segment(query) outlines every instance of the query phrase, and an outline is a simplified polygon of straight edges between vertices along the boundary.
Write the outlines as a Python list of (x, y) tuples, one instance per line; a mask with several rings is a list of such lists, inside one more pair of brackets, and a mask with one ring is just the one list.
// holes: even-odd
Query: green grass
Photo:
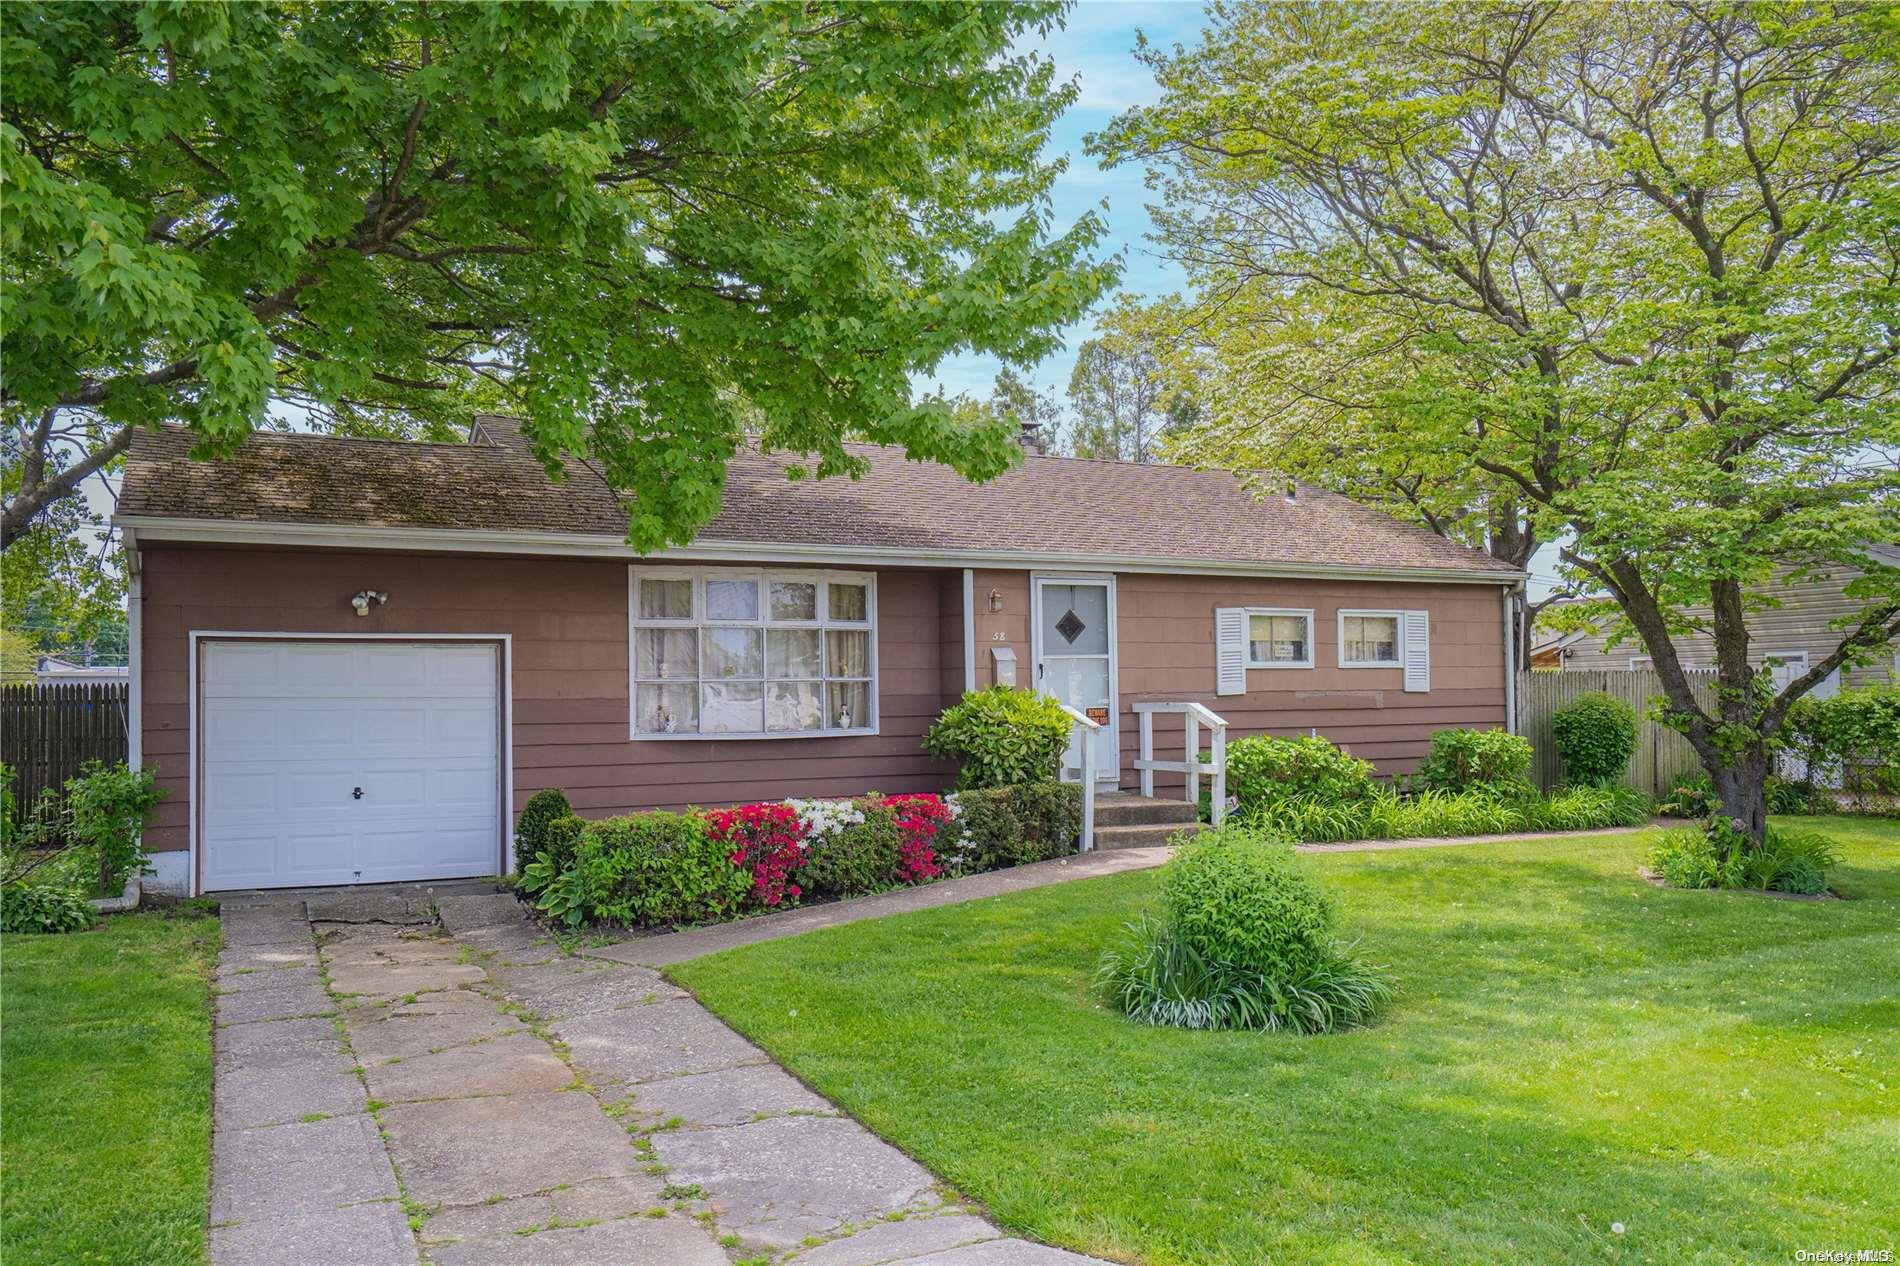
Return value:
[(108, 917), (92, 931), (59, 936), (0, 937), (0, 1153), (5, 1168), (0, 1200), (0, 1258), (9, 1266), (73, 1266), (89, 1262), (165, 1266), (205, 1261), (211, 1105), (210, 976), (220, 937), (216, 918), (138, 914)]
[(1329, 1037), (1196, 1033), (1139, 1027), (1100, 1006), (1088, 988), (1100, 952), (1154, 895), (1154, 872), (1075, 883), (747, 947), (675, 967), (676, 978), (811, 1083), (1024, 1235), (1126, 1262), (1159, 1263), (1790, 1262), (1798, 1247), (1900, 1247), (1900, 877), (1900, 823), (1808, 818), (1841, 841), (1844, 863), (1830, 877), (1847, 902), (1800, 903), (1740, 894), (1656, 890), (1636, 877), (1648, 836), (1330, 855), (1314, 859), (1368, 960), (1389, 965), (1402, 993), (1388, 1017), (1372, 1028)]

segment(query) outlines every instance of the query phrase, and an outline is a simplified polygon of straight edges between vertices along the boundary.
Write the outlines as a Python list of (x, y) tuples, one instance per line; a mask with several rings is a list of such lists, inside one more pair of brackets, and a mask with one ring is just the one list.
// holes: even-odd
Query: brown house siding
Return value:
[[(1199, 701), (1230, 721), (1229, 738), (1253, 735), (1296, 736), (1314, 731), (1377, 765), (1383, 774), (1409, 773), (1428, 749), (1432, 731), (1452, 727), (1501, 727), (1506, 722), (1502, 598), (1497, 586), (1288, 580), (1122, 573), (1117, 579), (1119, 674), (1124, 785), (1134, 785), (1139, 733), (1131, 704), (1140, 701)], [(1214, 609), (1225, 606), (1311, 608), (1314, 612), (1313, 669), (1249, 669), (1246, 695), (1215, 694)], [(1337, 614), (1341, 608), (1420, 609), (1430, 611), (1430, 691), (1406, 693), (1400, 669), (1343, 669), (1338, 667)], [(1183, 726), (1179, 717), (1155, 718), (1155, 748), (1160, 759), (1180, 760)], [(1159, 785), (1179, 784), (1180, 778), (1157, 775)]]
[[(644, 808), (943, 789), (951, 771), (921, 752), (922, 732), (963, 686), (962, 570), (887, 569), (878, 573), (879, 735), (829, 739), (631, 741), (628, 737), (627, 570), (621, 561), (190, 546), (145, 541), (141, 550), (142, 751), (167, 793), (145, 838), (154, 852), (188, 847), (190, 631), (338, 634), (507, 634), (511, 639), (513, 809), (536, 789), (559, 786), (588, 817)], [(1122, 783), (1133, 787), (1138, 731), (1131, 705), (1138, 700), (1199, 700), (1231, 720), (1230, 735), (1320, 733), (1394, 774), (1412, 769), (1436, 728), (1503, 725), (1505, 694), (1500, 593), (1498, 585), (1355, 582), (1123, 573), (1117, 579)], [(1249, 671), (1246, 696), (1215, 695), (1213, 611), (1234, 604), (1315, 609), (1315, 668)], [(1406, 694), (1399, 669), (1338, 669), (1335, 614), (1341, 606), (1431, 611), (1431, 691)], [(994, 681), (993, 646), (1016, 651), (1019, 685), (1032, 686), (1029, 570), (977, 569), (972, 574), (976, 683)], [(1179, 718), (1156, 718), (1157, 755), (1176, 760), (1181, 743)], [(386, 590), (390, 601), (363, 619), (352, 615), (347, 599), (362, 588)]]
[[(731, 741), (629, 741), (627, 569), (614, 561), (192, 547), (145, 543), (142, 560), (143, 752), (167, 793), (145, 838), (153, 852), (189, 846), (189, 633), (194, 630), (350, 634), (506, 633), (512, 637), (514, 809), (536, 789), (560, 786), (581, 813), (595, 817), (639, 808), (731, 803), (789, 796), (841, 796), (876, 789), (893, 792), (939, 790), (947, 782), (948, 769), (923, 755), (918, 740), (941, 706), (944, 678), (943, 573), (916, 569), (878, 572), (879, 735), (862, 737)], [(388, 591), (390, 602), (363, 619), (352, 614), (347, 598), (365, 587)]]

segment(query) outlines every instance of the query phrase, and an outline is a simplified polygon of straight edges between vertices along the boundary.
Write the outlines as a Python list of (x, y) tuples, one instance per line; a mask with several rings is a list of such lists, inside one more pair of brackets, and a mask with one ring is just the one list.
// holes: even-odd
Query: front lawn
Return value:
[(216, 918), (149, 914), (110, 916), (92, 931), (64, 935), (0, 937), (0, 1155), (4, 1160), (4, 1191), (0, 1198), (0, 1258), (9, 1266), (73, 1266), (80, 1263), (198, 1264), (205, 1259), (211, 1108), (210, 978), (220, 935)]
[(1195, 1033), (1138, 1027), (1096, 1004), (1089, 987), (1100, 951), (1153, 895), (1153, 871), (1066, 885), (763, 943), (677, 966), (675, 976), (804, 1078), (989, 1209), (1015, 1232), (1121, 1261), (1155, 1264), (1792, 1261), (1797, 1248), (1900, 1248), (1900, 988), (1900, 823), (1807, 818), (1842, 841), (1843, 864), (1829, 875), (1846, 902), (1794, 902), (1740, 894), (1656, 890), (1636, 876), (1648, 836), (1329, 855), (1316, 859), (1368, 961), (1389, 964), (1402, 995), (1379, 1026), (1332, 1037)]

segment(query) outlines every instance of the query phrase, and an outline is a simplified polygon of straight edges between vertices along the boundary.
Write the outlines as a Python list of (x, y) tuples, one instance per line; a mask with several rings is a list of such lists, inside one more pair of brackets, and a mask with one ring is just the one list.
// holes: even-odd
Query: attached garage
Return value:
[(499, 873), (505, 868), (506, 639), (306, 638), (200, 634), (194, 640), (199, 889), (209, 891), (461, 878)]

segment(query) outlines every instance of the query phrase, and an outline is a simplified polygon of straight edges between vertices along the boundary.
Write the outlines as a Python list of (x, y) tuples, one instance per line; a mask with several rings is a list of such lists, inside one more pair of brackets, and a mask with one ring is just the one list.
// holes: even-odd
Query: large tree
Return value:
[(1146, 329), (1124, 319), (1130, 307), (1126, 302), (1108, 318), (1112, 328), (1080, 345), (1067, 393), (1074, 418), (1068, 444), (1074, 456), (1145, 463), (1161, 459), (1166, 439), (1190, 425), (1197, 414), (1193, 395), (1163, 375), (1163, 366)]
[(725, 463), (749, 431), (828, 474), (854, 471), (846, 438), (893, 443), (981, 479), (1001, 471), (1017, 451), (1001, 425), (963, 426), (943, 401), (913, 401), (911, 380), (954, 352), (975, 351), (1030, 363), (1113, 281), (1113, 269), (1090, 255), (1104, 226), (1092, 213), (1058, 236), (1045, 231), (1054, 166), (1038, 156), (1052, 120), (1074, 96), (1044, 60), (1010, 51), (1017, 36), (1060, 19), (1057, 5), (316, 3), (13, 3), (0, 7), (0, 179), (4, 188), (3, 402), (13, 473), (0, 534), (6, 542), (124, 452), (133, 428), (175, 419), (192, 427), (212, 457), (273, 420), (411, 436), (451, 433), (478, 407), (518, 410), (532, 445), (554, 471), (563, 452), (588, 459), (632, 504), (630, 540), (642, 549), (688, 538), (719, 506)]
[[(1864, 542), (1900, 540), (1896, 356), (1900, 358), (1900, 42), (1885, 8), (1870, 5), (1424, 4), (1244, 4), (1218, 5), (1201, 47), (1144, 53), (1164, 89), (1159, 104), (1127, 113), (1096, 143), (1111, 160), (1148, 162), (1166, 201), (1158, 233), (1197, 284), (1186, 310), (1204, 374), (1226, 388), (1203, 396), (1234, 455), (1337, 473), (1356, 464), (1395, 489), (1414, 481), (1478, 529), (1561, 543), (1570, 575), (1611, 598), (1661, 674), (1664, 718), (1684, 732), (1714, 780), (1724, 810), (1759, 842), (1772, 743), (1790, 706), (1835, 670), (1881, 656), (1900, 632), (1900, 574), (1861, 555)], [(1838, 647), (1776, 693), (1751, 659), (1746, 617), (1777, 562), (1806, 573), (1845, 564), (1867, 567)], [(1713, 635), (1720, 683), (1714, 708), (1696, 702), (1669, 635), (1695, 626)]]

